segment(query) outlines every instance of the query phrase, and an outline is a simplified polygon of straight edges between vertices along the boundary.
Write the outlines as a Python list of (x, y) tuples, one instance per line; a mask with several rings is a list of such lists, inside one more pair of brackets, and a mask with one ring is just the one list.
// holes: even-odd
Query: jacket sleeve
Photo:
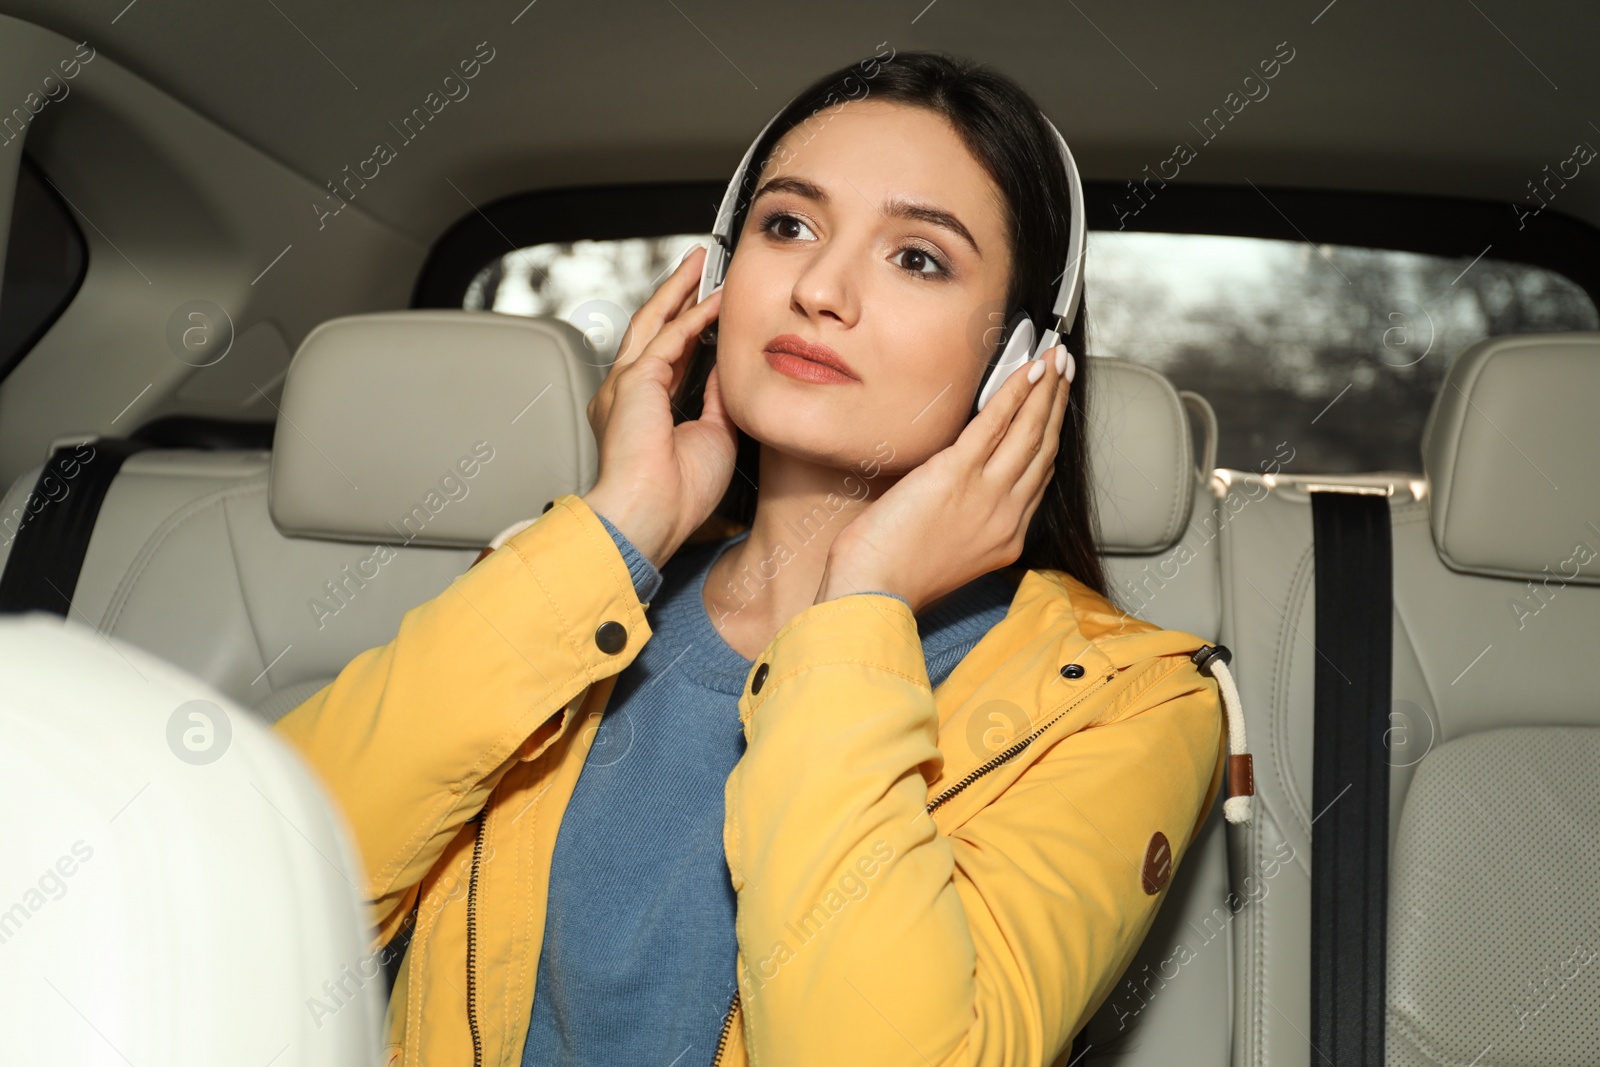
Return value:
[(739, 979), (751, 1058), (768, 1066), (855, 1061), (894, 1066), (1051, 1063), (1110, 992), (1148, 931), (1169, 881), (1153, 896), (1143, 886), (1144, 854), (1156, 830), (1169, 838), (1175, 868), (1220, 789), (1226, 738), (1216, 685), (1182, 655), (1149, 658), (1117, 676), (1124, 695), (1104, 717), (1055, 741), (994, 800), (946, 835), (925, 810), (929, 780), (942, 766), (937, 717), (913, 614), (903, 602), (883, 596), (849, 596), (809, 607), (780, 630), (759, 660), (769, 665), (760, 692), (741, 699), (748, 751), (727, 782), (725, 847), (738, 900)]
[[(590, 684), (620, 672), (635, 658), (651, 634), (629, 567), (601, 519), (579, 496), (558, 497), (549, 511), (457, 578), (438, 596), (405, 612), (394, 640), (351, 659), (336, 679), (273, 725), (313, 767), (342, 811), (361, 856), (378, 944), (384, 943), (402, 921), (417, 886), (461, 826), (476, 815), (513, 761), (535, 759), (566, 729), (569, 710)], [(625, 644), (615, 649), (613, 622), (624, 628)]]

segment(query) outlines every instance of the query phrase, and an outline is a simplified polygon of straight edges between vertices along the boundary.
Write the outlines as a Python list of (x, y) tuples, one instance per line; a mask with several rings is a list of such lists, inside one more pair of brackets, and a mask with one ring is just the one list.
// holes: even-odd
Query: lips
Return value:
[(833, 350), (826, 345), (810, 342), (794, 334), (785, 334), (774, 338), (765, 346), (764, 353), (775, 369), (794, 377), (816, 382), (860, 381), (859, 374)]

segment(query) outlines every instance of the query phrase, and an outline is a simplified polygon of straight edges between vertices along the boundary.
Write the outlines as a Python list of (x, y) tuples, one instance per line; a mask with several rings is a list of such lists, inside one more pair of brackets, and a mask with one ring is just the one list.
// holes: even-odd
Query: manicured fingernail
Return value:
[(1071, 353), (1063, 348), (1066, 359), (1066, 365), (1062, 375), (1068, 383), (1072, 382), (1075, 375), (1075, 359)]
[(1030, 383), (1036, 383), (1043, 374), (1045, 369), (1045, 364), (1043, 360), (1033, 360), (1027, 372), (1027, 381)]
[(1058, 375), (1065, 375), (1066, 363), (1068, 353), (1064, 345), (1056, 346), (1055, 366)]

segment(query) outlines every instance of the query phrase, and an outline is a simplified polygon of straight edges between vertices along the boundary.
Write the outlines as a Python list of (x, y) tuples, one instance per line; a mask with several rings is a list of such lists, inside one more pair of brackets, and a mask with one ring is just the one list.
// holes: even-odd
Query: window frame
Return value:
[(532, 245), (590, 240), (615, 240), (709, 232), (727, 183), (723, 182), (677, 182), (552, 189), (512, 195), (465, 214), (436, 241), (418, 276), (411, 304), (413, 308), (460, 308), (471, 281), (490, 263), (509, 252)]

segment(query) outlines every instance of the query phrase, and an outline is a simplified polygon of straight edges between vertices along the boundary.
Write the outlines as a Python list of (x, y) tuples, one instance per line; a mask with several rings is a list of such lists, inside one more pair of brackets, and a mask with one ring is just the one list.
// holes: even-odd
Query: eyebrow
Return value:
[[(890, 217), (922, 222), (942, 228), (962, 238), (981, 259), (982, 252), (975, 239), (965, 225), (952, 213), (928, 204), (895, 197), (888, 202), (886, 212), (879, 212)], [(788, 176), (773, 177), (761, 186), (752, 199), (752, 205), (767, 193), (789, 192), (826, 207), (831, 201), (830, 195), (816, 183), (803, 178)]]

